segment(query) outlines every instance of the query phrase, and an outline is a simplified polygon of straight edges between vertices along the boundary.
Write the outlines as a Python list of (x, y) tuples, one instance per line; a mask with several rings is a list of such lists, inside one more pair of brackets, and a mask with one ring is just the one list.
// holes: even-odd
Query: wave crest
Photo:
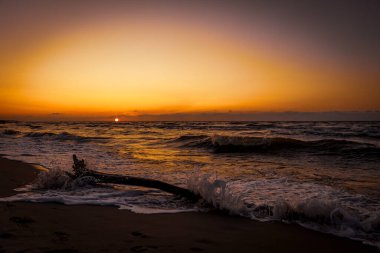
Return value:
[[(238, 215), (261, 221), (279, 220), (289, 222), (294, 222), (309, 228), (323, 232), (335, 234), (341, 236), (362, 240), (376, 244), (380, 239), (380, 212), (373, 210), (364, 210), (361, 206), (366, 206), (364, 202), (370, 201), (361, 195), (352, 195), (346, 192), (335, 190), (331, 187), (311, 184), (290, 183), (285, 180), (276, 179), (270, 180), (258, 180), (254, 182), (233, 181), (227, 182), (210, 175), (193, 175), (188, 182), (188, 187), (194, 192), (202, 196), (202, 198), (215, 208), (227, 211), (231, 214)], [(299, 194), (293, 190), (298, 189)], [(289, 192), (293, 195), (288, 196)]]
[(68, 132), (55, 133), (49, 132), (31, 132), (24, 135), (26, 137), (35, 138), (39, 138), (55, 140), (64, 141), (75, 141), (82, 142), (94, 140), (99, 140), (106, 139), (108, 138), (102, 137), (94, 137), (82, 136), (68, 133)]
[(380, 148), (372, 144), (343, 140), (331, 139), (327, 139), (308, 141), (290, 138), (276, 137), (263, 137), (241, 136), (231, 136), (215, 135), (211, 136), (199, 135), (183, 135), (172, 141), (178, 143), (180, 147), (194, 148), (204, 148), (211, 149), (215, 152), (220, 153), (251, 152), (278, 152), (283, 151), (287, 152), (292, 151), (316, 152), (320, 154), (347, 154), (369, 156), (376, 156), (380, 157)]
[(200, 195), (207, 203), (212, 204), (213, 207), (224, 210), (228, 210), (232, 214), (242, 214), (246, 212), (246, 207), (244, 202), (239, 195), (235, 194), (229, 186), (225, 181), (214, 178), (211, 174), (207, 174), (199, 177), (197, 176), (190, 177), (188, 181), (188, 188), (195, 193)]
[(66, 190), (72, 190), (85, 187), (93, 186), (97, 181), (95, 178), (89, 176), (85, 176), (73, 179), (65, 171), (58, 169), (52, 169), (45, 172), (41, 172), (35, 181), (32, 185), (32, 189), (45, 190), (53, 189)]

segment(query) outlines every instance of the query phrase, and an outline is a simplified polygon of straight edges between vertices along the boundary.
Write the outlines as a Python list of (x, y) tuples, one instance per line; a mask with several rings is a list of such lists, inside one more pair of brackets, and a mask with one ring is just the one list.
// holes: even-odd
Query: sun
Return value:
[(117, 118), (114, 119), (115, 122), (119, 122), (119, 119)]

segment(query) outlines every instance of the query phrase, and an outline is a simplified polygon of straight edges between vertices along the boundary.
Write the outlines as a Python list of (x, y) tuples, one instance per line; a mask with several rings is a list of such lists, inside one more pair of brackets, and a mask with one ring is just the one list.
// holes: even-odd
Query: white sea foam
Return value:
[[(202, 196), (203, 200), (215, 208), (227, 211), (231, 214), (245, 217), (261, 221), (278, 220), (298, 223), (306, 227), (320, 231), (360, 240), (379, 246), (380, 228), (380, 213), (378, 209), (371, 210), (364, 208), (369, 200), (361, 195), (354, 194), (324, 186), (308, 183), (301, 184), (282, 179), (265, 179), (253, 181), (225, 181), (211, 174), (193, 174), (188, 181), (188, 187), (194, 192)], [(138, 213), (146, 214), (187, 212), (200, 210), (204, 210), (204, 204), (192, 204), (176, 199), (171, 195), (160, 191), (135, 187), (120, 187), (116, 188), (108, 186), (101, 187), (94, 185), (95, 181), (92, 177), (84, 177), (72, 180), (63, 170), (52, 170), (48, 172), (41, 172), (35, 182), (27, 187), (19, 189), (20, 193), (14, 196), (0, 199), (2, 201), (54, 202), (69, 205), (80, 205), (85, 204), (89, 205), (112, 206)]]
[(98, 181), (94, 178), (89, 176), (85, 176), (73, 179), (67, 172), (59, 169), (52, 169), (45, 172), (40, 172), (40, 173), (35, 181), (31, 186), (35, 189), (56, 189), (67, 190), (80, 188), (89, 186), (93, 185)]
[(295, 222), (309, 228), (324, 232), (366, 241), (379, 246), (380, 232), (380, 215), (379, 206), (375, 207), (365, 204), (372, 202), (367, 198), (358, 194), (354, 194), (341, 190), (337, 190), (332, 187), (308, 183), (291, 182), (285, 179), (267, 179), (245, 182), (240, 180), (227, 182), (217, 178), (209, 174), (205, 175), (199, 175), (195, 174), (189, 180), (188, 187), (196, 193), (200, 194), (204, 199), (214, 207), (220, 209), (225, 210), (232, 214), (235, 214), (261, 221), (278, 220), (289, 222)]
[(96, 179), (87, 176), (73, 179), (64, 171), (56, 169), (40, 173), (35, 181), (31, 184), (17, 189), (20, 193), (10, 197), (0, 198), (0, 201), (17, 201), (38, 202), (42, 203), (47, 202), (59, 203), (67, 205), (88, 205), (115, 206), (121, 209), (129, 210), (136, 213), (150, 214), (159, 213), (171, 213), (195, 211), (194, 207), (180, 200), (176, 200), (172, 195), (164, 193), (158, 190), (154, 190), (135, 187), (115, 187), (103, 185), (95, 185)]

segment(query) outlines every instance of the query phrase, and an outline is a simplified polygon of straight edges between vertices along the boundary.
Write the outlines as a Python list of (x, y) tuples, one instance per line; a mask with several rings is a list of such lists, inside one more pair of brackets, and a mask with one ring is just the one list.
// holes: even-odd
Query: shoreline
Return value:
[[(352, 240), (310, 230), (295, 224), (286, 224), (279, 222), (260, 222), (234, 216), (230, 216), (217, 212), (202, 213), (198, 212), (190, 213), (162, 214), (138, 214), (108, 206), (91, 206), (87, 205), (69, 206), (53, 203), (0, 202), (0, 252), (107, 252), (247, 252), (371, 252), (380, 252), (377, 248)], [(0, 198), (17, 194), (13, 189), (31, 182), (36, 176), (38, 171), (33, 165), (0, 157)]]

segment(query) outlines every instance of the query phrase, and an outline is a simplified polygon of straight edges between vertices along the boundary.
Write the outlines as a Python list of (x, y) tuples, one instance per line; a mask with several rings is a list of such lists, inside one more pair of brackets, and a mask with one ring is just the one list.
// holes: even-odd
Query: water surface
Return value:
[[(380, 122), (121, 122), (117, 123), (99, 122), (6, 122), (0, 125), (0, 152), (11, 158), (39, 164), (51, 169), (71, 170), (73, 153), (86, 160), (89, 168), (109, 173), (128, 175), (157, 179), (188, 188), (202, 195), (207, 202), (216, 208), (227, 209), (230, 213), (264, 221), (273, 219), (299, 223), (310, 228), (358, 239), (379, 245), (380, 235)], [(82, 204), (114, 205), (137, 212), (148, 213), (206, 210), (211, 207), (199, 203), (193, 204), (157, 190), (132, 187), (103, 188), (89, 186), (82, 182), (71, 183), (69, 188), (44, 191), (35, 190), (20, 194), (17, 198), (33, 201), (53, 201), (68, 204)], [(53, 180), (51, 176), (40, 180)]]

